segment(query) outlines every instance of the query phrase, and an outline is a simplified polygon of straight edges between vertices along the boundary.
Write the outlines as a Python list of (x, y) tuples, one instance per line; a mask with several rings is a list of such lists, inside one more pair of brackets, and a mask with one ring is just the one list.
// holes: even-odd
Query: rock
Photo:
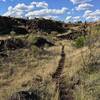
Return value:
[(17, 92), (12, 95), (9, 99), (10, 100), (41, 100), (39, 96), (36, 94), (32, 92), (26, 91), (19, 91), (21, 92)]
[(37, 37), (36, 42), (33, 44), (36, 45), (38, 47), (43, 47), (47, 44), (49, 46), (54, 46), (54, 44), (46, 39), (41, 37)]

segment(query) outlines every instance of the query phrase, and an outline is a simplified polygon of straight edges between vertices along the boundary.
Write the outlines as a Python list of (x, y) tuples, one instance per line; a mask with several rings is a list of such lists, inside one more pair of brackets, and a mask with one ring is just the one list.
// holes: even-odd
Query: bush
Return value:
[(32, 44), (36, 43), (37, 39), (37, 37), (33, 34), (31, 34), (29, 35), (27, 40)]
[(37, 47), (33, 45), (32, 47), (31, 45), (31, 47), (33, 54), (35, 57), (39, 56), (40, 52), (41, 54), (41, 49), (40, 49)]
[(80, 48), (84, 46), (86, 39), (84, 36), (80, 36), (82, 37), (78, 37), (75, 41), (75, 45), (74, 43), (75, 47)]

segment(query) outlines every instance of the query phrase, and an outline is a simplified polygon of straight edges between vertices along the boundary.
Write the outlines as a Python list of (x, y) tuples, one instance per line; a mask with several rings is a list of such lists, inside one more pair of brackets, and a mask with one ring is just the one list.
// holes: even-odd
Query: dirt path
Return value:
[[(73, 100), (74, 99), (73, 96), (73, 92), (72, 91), (75, 87), (76, 84), (77, 86), (80, 82), (80, 80), (75, 80), (74, 82), (70, 83), (67, 85), (66, 84), (64, 81), (63, 77), (61, 76), (64, 68), (65, 63), (65, 59), (66, 55), (64, 51), (64, 46), (62, 46), (61, 57), (60, 61), (59, 62), (58, 66), (55, 72), (52, 76), (53, 81), (57, 82), (56, 83), (56, 90), (58, 90), (59, 96), (59, 100)], [(69, 55), (69, 58), (74, 55), (73, 53), (70, 57)], [(73, 81), (74, 78), (73, 77), (71, 81)]]
[(64, 46), (62, 46), (61, 57), (60, 62), (59, 60), (58, 66), (55, 73), (52, 75), (53, 80), (57, 80), (56, 81), (60, 79), (60, 76), (63, 70), (65, 61), (65, 57)]
[(65, 59), (65, 55), (66, 57), (64, 50), (64, 46), (62, 46), (61, 57), (61, 58), (59, 62), (58, 66), (55, 73), (52, 75), (53, 80), (56, 82), (56, 90), (58, 87), (59, 93), (59, 100), (73, 100), (72, 96), (71, 95), (72, 93), (70, 91), (70, 87), (66, 87), (66, 84), (64, 83), (62, 78), (61, 75), (63, 71), (64, 67)]

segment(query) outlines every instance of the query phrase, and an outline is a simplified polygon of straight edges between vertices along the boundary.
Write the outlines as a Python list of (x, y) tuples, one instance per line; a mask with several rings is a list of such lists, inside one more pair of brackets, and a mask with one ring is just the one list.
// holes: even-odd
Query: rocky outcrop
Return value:
[(65, 23), (59, 21), (55, 21), (50, 19), (39, 18), (35, 18), (35, 19), (29, 21), (30, 26), (29, 29), (33, 29), (33, 28), (40, 31), (44, 31), (49, 33), (53, 32), (51, 31), (61, 32), (61, 33), (66, 31), (63, 24)]
[(37, 18), (31, 20), (27, 19), (16, 18), (8, 17), (0, 16), (0, 34), (8, 34), (12, 31), (15, 31), (17, 35), (18, 34), (23, 34), (30, 33), (34, 30), (39, 31), (44, 31), (50, 33), (53, 31), (62, 32), (66, 31), (65, 30), (65, 28), (63, 26), (64, 23), (63, 23), (59, 21), (54, 21), (49, 19)]
[(21, 92), (17, 92), (13, 94), (12, 95), (9, 99), (10, 100), (41, 100), (39, 96), (36, 94), (32, 92), (26, 91), (19, 91)]
[(51, 46), (55, 46), (53, 45), (55, 44), (50, 41), (42, 37), (37, 37), (35, 42), (33, 44), (38, 47), (41, 47), (39, 48), (46, 46), (44, 45), (48, 45), (50, 47)]

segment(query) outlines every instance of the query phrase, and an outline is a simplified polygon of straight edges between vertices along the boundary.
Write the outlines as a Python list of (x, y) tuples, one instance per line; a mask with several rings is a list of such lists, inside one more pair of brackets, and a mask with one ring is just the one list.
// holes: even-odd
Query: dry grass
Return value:
[[(48, 79), (47, 77), (51, 77), (51, 74), (55, 71), (57, 66), (55, 65), (57, 65), (60, 58), (59, 54), (60, 52), (60, 48), (58, 47), (53, 47), (47, 50), (48, 52), (42, 59), (38, 59), (33, 56), (35, 55), (31, 53), (33, 52), (27, 49), (26, 50), (20, 49), (19, 51), (17, 50), (13, 52), (9, 52), (9, 57), (5, 59), (0, 59), (1, 61), (0, 66), (1, 64), (0, 69), (2, 70), (0, 74), (0, 100), (6, 100), (8, 96), (15, 92), (21, 90), (26, 90), (30, 89), (34, 82), (32, 81), (38, 77), (36, 76), (40, 76), (42, 79), (44, 81)], [(25, 87), (22, 86), (26, 85), (25, 86)], [(34, 85), (36, 85), (35, 83)]]
[[(47, 52), (42, 54), (42, 57), (36, 57), (31, 49), (22, 49), (14, 51), (8, 51), (8, 53), (9, 57), (0, 59), (0, 100), (7, 100), (9, 96), (15, 92), (19, 91), (24, 90), (38, 91), (38, 93), (42, 98), (42, 100), (58, 100), (59, 93), (57, 92), (59, 91), (55, 91), (56, 85), (55, 87), (55, 82), (52, 81), (52, 79), (51, 75), (56, 71), (60, 57), (61, 47), (62, 44), (65, 45), (65, 50), (66, 56), (64, 68), (62, 76), (64, 76), (64, 82), (65, 80), (66, 84), (70, 84), (70, 80), (73, 76), (76, 80), (78, 77), (81, 81), (81, 84), (77, 85), (73, 91), (74, 99), (77, 100), (99, 100), (100, 98), (100, 68), (97, 67), (100, 66), (100, 62), (99, 65), (92, 65), (92, 67), (89, 66), (91, 65), (87, 62), (89, 58), (90, 51), (88, 47), (87, 46), (82, 48), (80, 48), (78, 49), (72, 46), (72, 41), (65, 40), (59, 41), (57, 40), (55, 44), (56, 44), (56, 46), (48, 48), (45, 48), (46, 51)], [(93, 54), (95, 50), (95, 57), (99, 56), (100, 52), (100, 46), (98, 41), (96, 41), (94, 51), (93, 49)], [(93, 38), (96, 38), (98, 35), (96, 31), (94, 36), (94, 34), (93, 33)], [(84, 63), (83, 58), (84, 57), (85, 62), (88, 63), (87, 66), (84, 67)], [(90, 69), (93, 68), (92, 70)], [(84, 69), (85, 67), (85, 71)]]

